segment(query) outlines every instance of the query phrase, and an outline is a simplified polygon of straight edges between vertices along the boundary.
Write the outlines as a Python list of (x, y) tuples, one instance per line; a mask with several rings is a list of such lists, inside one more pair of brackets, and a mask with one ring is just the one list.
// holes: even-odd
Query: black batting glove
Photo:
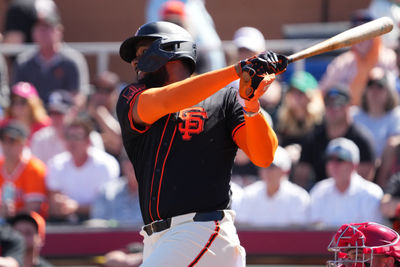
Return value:
[[(240, 72), (245, 71), (249, 73), (251, 77), (254, 75), (253, 72), (260, 76), (267, 74), (273, 74), (271, 73), (279, 74), (285, 71), (288, 64), (288, 60), (286, 56), (275, 53), (271, 51), (266, 51), (261, 53), (256, 56), (240, 61), (239, 65), (240, 67)], [(251, 69), (251, 72), (248, 71)]]
[(267, 63), (264, 66), (267, 73), (271, 74), (273, 73), (278, 74), (283, 73), (286, 69), (288, 64), (288, 60), (286, 56), (275, 53), (271, 51), (266, 51), (262, 53), (261, 53), (256, 57), (264, 59)]

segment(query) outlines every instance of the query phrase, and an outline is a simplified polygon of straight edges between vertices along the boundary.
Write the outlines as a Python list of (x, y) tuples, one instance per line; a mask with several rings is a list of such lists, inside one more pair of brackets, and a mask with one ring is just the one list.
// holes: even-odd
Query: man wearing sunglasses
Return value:
[(324, 154), (329, 141), (335, 138), (344, 137), (353, 141), (358, 147), (360, 154), (359, 156), (360, 160), (357, 171), (359, 175), (369, 180), (373, 177), (375, 170), (373, 149), (370, 137), (367, 132), (353, 122), (350, 115), (350, 96), (345, 87), (338, 85), (327, 90), (324, 95), (325, 113), (324, 121), (321, 125), (316, 127), (302, 140), (301, 147), (301, 153), (299, 163), (296, 165), (294, 173), (294, 180), (297, 184), (301, 185), (307, 189), (309, 189), (316, 183), (328, 177), (325, 170), (326, 160)]
[(379, 209), (380, 201), (383, 195), (382, 189), (377, 185), (365, 179), (358, 174), (356, 170), (360, 160), (360, 153), (356, 144), (352, 140), (341, 137), (331, 140), (327, 147), (325, 155), (327, 160), (326, 167), (329, 177), (315, 184), (310, 193), (311, 198), (310, 213), (310, 219), (312, 223), (321, 224), (325, 226), (339, 226), (344, 223), (369, 221), (382, 222), (382, 216)]

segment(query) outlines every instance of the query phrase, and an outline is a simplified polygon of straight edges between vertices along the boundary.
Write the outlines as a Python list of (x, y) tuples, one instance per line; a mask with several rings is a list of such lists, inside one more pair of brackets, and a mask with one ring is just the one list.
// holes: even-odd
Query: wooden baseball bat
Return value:
[[(391, 31), (393, 27), (393, 21), (388, 17), (382, 17), (345, 31), (334, 36), (328, 39), (314, 45), (289, 56), (288, 57), (288, 63), (291, 63), (301, 59), (307, 58), (327, 52), (346, 47), (350, 46), (363, 41), (371, 39), (378, 36), (382, 35)], [(239, 91), (240, 96), (248, 101), (253, 95), (254, 89), (250, 87), (240, 88)], [(249, 74), (244, 72), (242, 77), (245, 81), (249, 81), (251, 79)]]
[(393, 27), (393, 22), (391, 18), (387, 17), (383, 17), (352, 28), (336, 35), (328, 39), (314, 45), (289, 56), (288, 57), (289, 63), (302, 59), (310, 57), (327, 52), (346, 47), (350, 46), (363, 41), (371, 39), (378, 36), (382, 35), (391, 31)]

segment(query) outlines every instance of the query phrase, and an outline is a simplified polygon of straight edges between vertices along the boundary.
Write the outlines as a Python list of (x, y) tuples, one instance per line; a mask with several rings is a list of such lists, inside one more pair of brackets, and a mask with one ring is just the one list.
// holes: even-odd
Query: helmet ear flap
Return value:
[(169, 51), (166, 51), (161, 48), (161, 44), (162, 40), (160, 37), (153, 42), (143, 55), (139, 58), (138, 65), (138, 69), (144, 72), (152, 72), (156, 71), (166, 64), (168, 61), (174, 57), (174, 53)]

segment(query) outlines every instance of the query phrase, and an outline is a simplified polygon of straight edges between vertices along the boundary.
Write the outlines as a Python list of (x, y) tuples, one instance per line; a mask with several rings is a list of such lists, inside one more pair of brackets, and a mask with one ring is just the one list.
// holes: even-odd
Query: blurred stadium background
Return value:
[[(350, 15), (354, 10), (368, 7), (370, 0), (284, 0), (276, 1), (254, 0), (225, 0), (215, 1), (207, 0), (206, 7), (215, 22), (216, 29), (224, 45), (228, 49), (235, 30), (243, 26), (252, 26), (261, 30), (266, 38), (269, 49), (289, 54), (313, 43), (320, 39), (326, 38), (346, 29)], [(145, 0), (54, 0), (59, 8), (65, 30), (64, 40), (82, 52), (88, 60), (91, 78), (100, 71), (108, 69), (119, 74), (123, 81), (129, 81), (131, 75), (129, 67), (118, 56), (119, 43), (128, 36), (132, 35), (138, 27), (145, 22)], [(266, 266), (322, 266), (330, 256), (326, 249), (334, 230), (330, 229), (239, 229), (241, 241), (248, 251), (249, 266), (257, 267)], [(137, 229), (89, 229), (84, 226), (69, 227), (51, 226), (48, 230), (48, 235), (43, 255), (57, 266), (96, 266), (101, 263), (102, 253), (124, 246), (130, 242), (141, 241)], [(290, 67), (287, 76), (297, 67), (305, 68), (319, 79), (333, 54), (313, 58)], [(25, 48), (0, 45), (0, 51), (7, 55), (15, 54)], [(0, 18), (4, 18), (8, 1), (2, 0), (0, 4)], [(0, 19), (0, 29), (3, 29), (4, 19)]]

